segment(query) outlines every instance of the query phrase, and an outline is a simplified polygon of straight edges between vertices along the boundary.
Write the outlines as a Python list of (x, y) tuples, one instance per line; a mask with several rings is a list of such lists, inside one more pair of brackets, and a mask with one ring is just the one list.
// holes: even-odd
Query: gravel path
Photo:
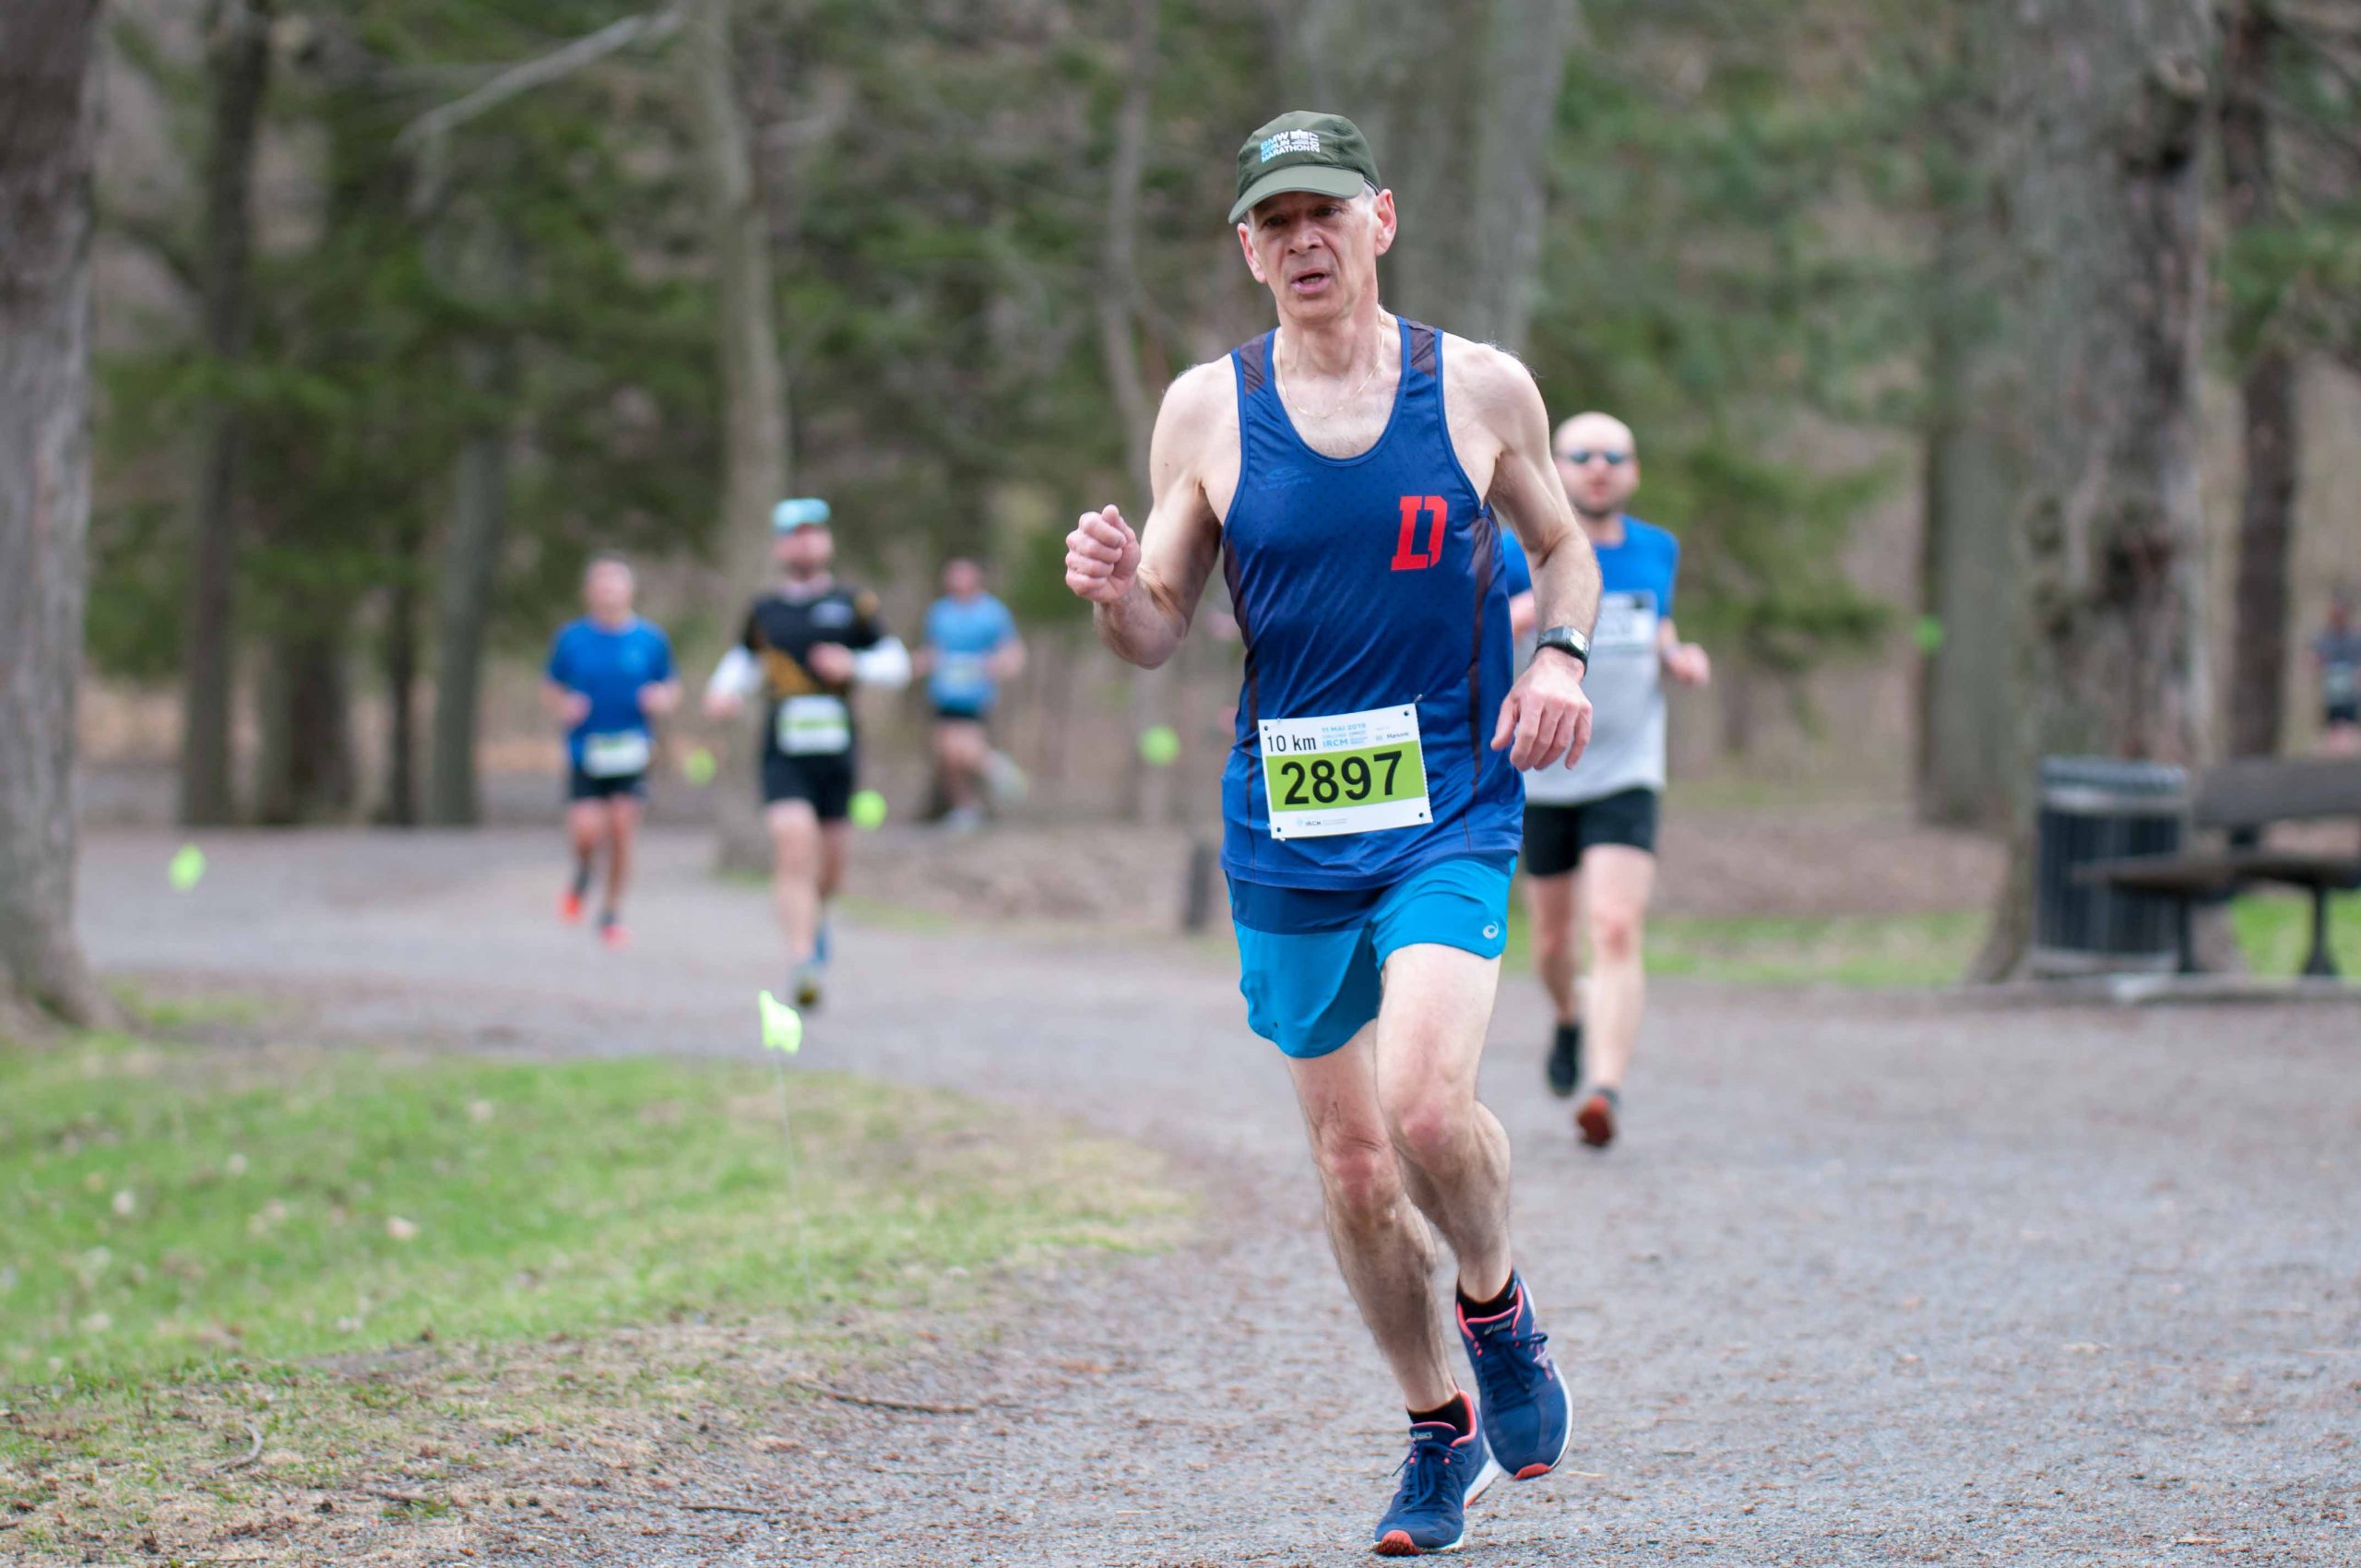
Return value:
[[(2361, 1563), (2361, 1008), (2339, 1004), (2095, 1011), (1662, 984), (1655, 996), (1624, 1144), (1604, 1158), (1579, 1149), (1538, 1081), (1538, 996), (1522, 978), (1506, 985), (1486, 1090), (1516, 1141), (1519, 1252), (1575, 1384), (1581, 1422), (1566, 1470), (1479, 1504), (1466, 1560), (1495, 1563)], [(843, 930), (836, 992), (801, 1059), (1065, 1111), (1171, 1151), (1205, 1186), (1214, 1238), (1178, 1255), (1074, 1270), (1046, 1288), (1071, 1305), (1003, 1324), (970, 1359), (912, 1369), (924, 1397), (1008, 1401), (971, 1419), (813, 1407), (803, 1452), (745, 1459), (729, 1495), (777, 1506), (772, 1515), (591, 1511), (562, 1550), (478, 1545), (479, 1562), (1161, 1565), (1356, 1562), (1400, 1451), (1399, 1412), (1328, 1259), (1284, 1073), (1251, 1037), (1220, 951), (1144, 938), (884, 923)], [(632, 950), (609, 956), (552, 921), (553, 835), (209, 837), (212, 870), (189, 896), (166, 890), (167, 836), (106, 834), (87, 852), (83, 922), (97, 960), (118, 973), (294, 996), (327, 1033), (540, 1051), (741, 1051), (751, 1043), (751, 994), (777, 967), (761, 892), (705, 877), (700, 839), (659, 836), (649, 846)]]

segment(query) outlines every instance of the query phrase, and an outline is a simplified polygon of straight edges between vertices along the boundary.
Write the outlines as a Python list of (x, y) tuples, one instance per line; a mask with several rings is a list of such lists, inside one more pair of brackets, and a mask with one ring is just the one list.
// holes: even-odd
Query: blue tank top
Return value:
[[(1400, 323), (1402, 365), (1395, 403), (1384, 434), (1365, 454), (1339, 460), (1316, 453), (1300, 439), (1276, 392), (1270, 333), (1234, 350), (1241, 447), (1240, 480), (1223, 529), (1225, 576), (1246, 649), (1236, 737), (1224, 774), (1225, 870), (1246, 882), (1307, 889), (1384, 887), (1431, 863), (1455, 855), (1514, 853), (1520, 846), (1523, 791), (1517, 773), (1488, 742), (1513, 678), (1513, 652), (1497, 524), (1460, 467), (1444, 421), (1441, 332), (1406, 320)], [(1273, 837), (1262, 741), (1264, 720), (1319, 719), (1414, 706), (1431, 816), (1405, 825), (1323, 837)], [(1335, 768), (1330, 767), (1323, 799), (1336, 799)]]

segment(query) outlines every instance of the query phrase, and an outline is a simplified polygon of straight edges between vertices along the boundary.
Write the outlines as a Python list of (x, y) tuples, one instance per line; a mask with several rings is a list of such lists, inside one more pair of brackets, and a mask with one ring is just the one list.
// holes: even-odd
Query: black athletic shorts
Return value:
[(2349, 725), (2361, 725), (2361, 701), (2331, 703), (2326, 706), (2324, 712), (2324, 722), (2326, 726)]
[(808, 801), (823, 822), (846, 819), (856, 783), (856, 759), (850, 752), (826, 755), (790, 756), (771, 750), (763, 758), (763, 790), (766, 805), (788, 801)]
[(1624, 846), (1654, 854), (1660, 799), (1656, 790), (1637, 786), (1594, 801), (1574, 804), (1526, 803), (1524, 824), (1523, 869), (1533, 877), (1551, 877), (1575, 871), (1585, 849), (1600, 845)]
[(989, 716), (986, 711), (960, 705), (946, 705), (939, 703), (933, 705), (933, 717), (937, 722), (964, 722), (982, 725), (988, 722)]
[(592, 777), (578, 767), (569, 769), (567, 801), (572, 802), (622, 798), (645, 799), (647, 791), (647, 774), (642, 772), (605, 777)]

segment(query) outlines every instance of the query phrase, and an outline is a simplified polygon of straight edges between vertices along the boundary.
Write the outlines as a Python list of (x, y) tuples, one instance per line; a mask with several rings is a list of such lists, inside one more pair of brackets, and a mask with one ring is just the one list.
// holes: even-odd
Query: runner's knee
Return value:
[(1475, 1103), (1472, 1097), (1448, 1085), (1420, 1084), (1386, 1095), (1385, 1109), (1393, 1141), (1401, 1153), (1425, 1170), (1449, 1167), (1457, 1158), (1467, 1135)]
[(1394, 1148), (1384, 1138), (1363, 1132), (1320, 1134), (1314, 1143), (1315, 1159), (1331, 1210), (1347, 1224), (1380, 1220), (1398, 1205), (1404, 1194)]
[(775, 867), (779, 873), (808, 876), (816, 874), (820, 855), (820, 843), (816, 830), (810, 824), (786, 818), (772, 821), (770, 835), (774, 849)]
[(1641, 952), (1643, 923), (1643, 915), (1636, 909), (1603, 909), (1594, 912), (1591, 922), (1591, 939), (1600, 962), (1621, 962), (1635, 959)]

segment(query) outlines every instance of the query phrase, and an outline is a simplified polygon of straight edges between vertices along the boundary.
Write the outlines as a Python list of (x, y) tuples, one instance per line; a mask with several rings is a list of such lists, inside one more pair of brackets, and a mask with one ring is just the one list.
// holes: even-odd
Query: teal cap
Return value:
[(804, 528), (827, 525), (831, 516), (831, 508), (825, 500), (815, 497), (784, 499), (775, 506), (772, 516), (774, 533), (784, 534)]

